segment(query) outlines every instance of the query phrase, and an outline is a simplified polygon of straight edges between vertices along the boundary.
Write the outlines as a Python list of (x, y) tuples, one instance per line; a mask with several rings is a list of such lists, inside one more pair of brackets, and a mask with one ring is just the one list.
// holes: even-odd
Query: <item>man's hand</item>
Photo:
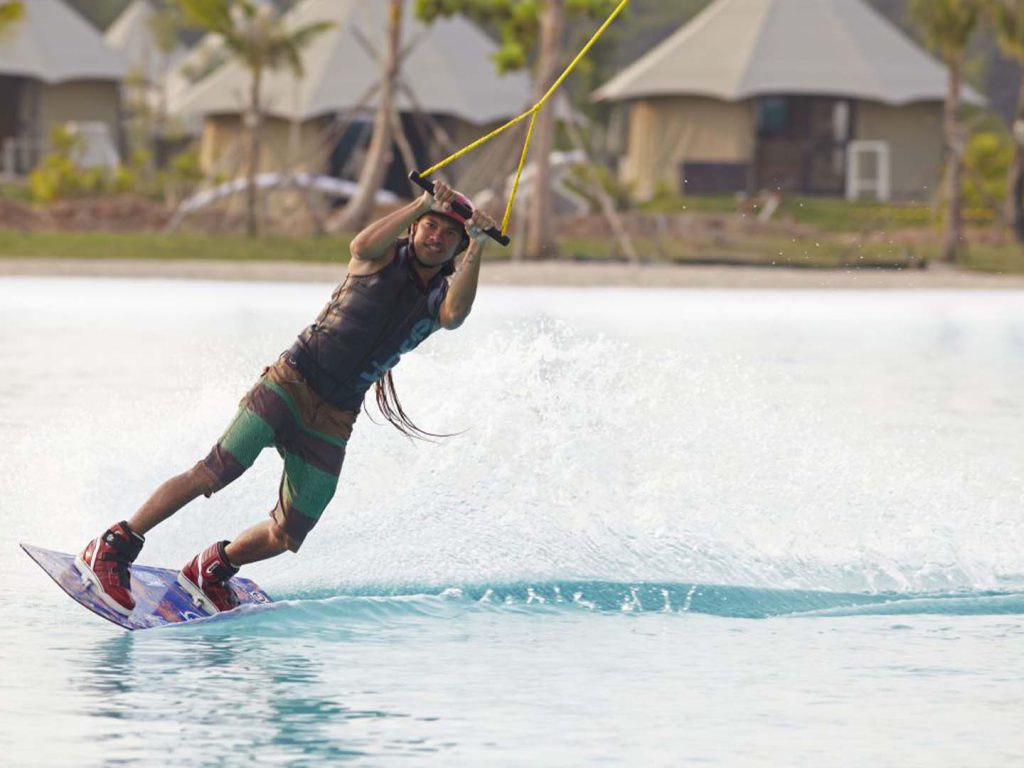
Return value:
[[(448, 215), (452, 210), (452, 204), (462, 197), (451, 186), (441, 181), (435, 181), (433, 193), (424, 192), (420, 201), (421, 208)], [(471, 240), (480, 243), (487, 237), (486, 230), (497, 227), (495, 220), (481, 210), (477, 209), (465, 224), (466, 231)]]
[(468, 235), (474, 241), (480, 243), (487, 237), (486, 231), (491, 228), (496, 228), (496, 221), (482, 210), (476, 209), (471, 218), (467, 220), (465, 227)]
[(372, 274), (380, 269), (395, 256), (395, 240), (406, 233), (411, 224), (428, 212), (433, 211), (449, 214), (458, 195), (450, 186), (442, 182), (436, 182), (433, 195), (425, 192), (418, 198), (365, 227), (352, 241), (350, 245), (351, 260), (349, 264), (349, 275)]
[(441, 181), (435, 181), (434, 186), (433, 193), (424, 192), (422, 198), (422, 204), (429, 210), (444, 214), (448, 214), (452, 209), (452, 202), (457, 199), (458, 195), (449, 185)]

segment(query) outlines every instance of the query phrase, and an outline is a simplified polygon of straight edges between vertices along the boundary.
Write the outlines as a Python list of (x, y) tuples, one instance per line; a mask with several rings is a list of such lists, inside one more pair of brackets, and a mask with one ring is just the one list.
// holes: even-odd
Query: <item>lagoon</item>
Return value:
[[(7, 620), (0, 625), (0, 749), (12, 765), (581, 765), (1010, 765), (1024, 756), (1017, 730), (1024, 676), (1024, 293), (1017, 291), (779, 291), (485, 288), (464, 328), (433, 337), (396, 368), (397, 387), (408, 412), (427, 430), (459, 433), (437, 444), (408, 442), (370, 410), (358, 422), (337, 497), (301, 552), (245, 569), (279, 604), (186, 627), (125, 634), (72, 604), (16, 547), (18, 540), (73, 551), (108, 523), (128, 516), (155, 485), (200, 458), (226, 425), (240, 396), (327, 299), (331, 285), (5, 277), (0, 282), (0, 455), (5, 474), (0, 520), (10, 535), (0, 554), (0, 582), (9, 589)], [(267, 451), (248, 474), (213, 499), (195, 502), (150, 535), (141, 561), (174, 567), (215, 537), (226, 538), (265, 515), (274, 502), (280, 461)]]

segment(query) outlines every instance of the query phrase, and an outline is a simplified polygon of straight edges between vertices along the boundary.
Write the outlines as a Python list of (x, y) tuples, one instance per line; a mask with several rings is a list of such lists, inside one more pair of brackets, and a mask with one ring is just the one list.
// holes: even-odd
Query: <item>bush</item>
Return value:
[(154, 197), (166, 196), (174, 201), (204, 178), (197, 151), (191, 150), (181, 153), (172, 160), (168, 170), (155, 174), (152, 170), (152, 154), (143, 150), (134, 151), (127, 165), (119, 165), (114, 168), (81, 168), (75, 160), (83, 147), (82, 140), (61, 125), (54, 129), (51, 139), (53, 149), (44, 156), (37, 167), (29, 176), (29, 189), (32, 199), (45, 203), (85, 195), (134, 193)]
[(44, 156), (37, 167), (29, 176), (29, 189), (34, 200), (46, 203), (77, 196), (92, 195), (113, 191), (131, 191), (135, 185), (134, 179), (130, 172), (120, 166), (112, 171), (105, 168), (81, 168), (75, 160), (83, 148), (82, 139), (72, 133), (65, 126), (56, 126), (51, 135), (52, 150)]
[(623, 211), (631, 206), (631, 192), (629, 187), (618, 180), (615, 174), (603, 165), (591, 163), (574, 165), (564, 179), (566, 186), (587, 200), (593, 212), (597, 212), (601, 210), (599, 201), (594, 193), (594, 183), (598, 184), (611, 199), (615, 208)]
[(84, 177), (82, 171), (75, 165), (74, 156), (82, 147), (82, 141), (63, 126), (56, 126), (53, 131), (51, 137), (53, 148), (41, 161), (39, 165), (29, 176), (29, 185), (34, 199), (43, 202), (48, 202), (80, 194), (92, 180)]
[[(986, 210), (996, 215), (1005, 201), (1007, 176), (1012, 159), (1013, 147), (1009, 135), (1004, 132), (985, 131), (976, 133), (970, 137), (964, 156), (964, 164), (966, 172), (964, 176), (964, 199), (965, 207), (972, 212), (972, 217), (977, 219), (979, 210)], [(985, 218), (992, 219), (991, 215)]]
[(205, 177), (201, 165), (198, 151), (194, 149), (181, 152), (172, 159), (167, 170), (158, 173), (157, 183), (167, 203), (171, 205), (175, 205), (192, 191)]

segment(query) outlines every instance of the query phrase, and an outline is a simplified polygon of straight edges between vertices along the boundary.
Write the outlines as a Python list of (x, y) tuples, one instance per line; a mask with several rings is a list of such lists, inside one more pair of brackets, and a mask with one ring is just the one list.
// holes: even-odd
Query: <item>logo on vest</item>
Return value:
[(369, 369), (359, 375), (361, 380), (372, 383), (380, 379), (400, 361), (402, 355), (410, 351), (441, 326), (432, 319), (422, 319), (413, 326), (408, 337), (400, 345), (398, 351), (383, 361), (371, 360)]

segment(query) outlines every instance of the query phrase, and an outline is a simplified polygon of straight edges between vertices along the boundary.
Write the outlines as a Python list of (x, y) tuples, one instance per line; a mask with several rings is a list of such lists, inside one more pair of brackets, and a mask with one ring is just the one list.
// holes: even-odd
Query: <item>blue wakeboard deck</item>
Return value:
[[(50, 550), (21, 543), (22, 549), (75, 601), (107, 620), (129, 630), (143, 629), (186, 622), (211, 616), (206, 610), (194, 604), (192, 597), (185, 592), (177, 582), (177, 570), (137, 565), (131, 567), (131, 592), (136, 601), (135, 609), (130, 616), (124, 616), (111, 609), (97, 597), (95, 590), (81, 575), (75, 566), (75, 555)], [(229, 581), (241, 605), (272, 603), (272, 599), (251, 580), (236, 577)]]

